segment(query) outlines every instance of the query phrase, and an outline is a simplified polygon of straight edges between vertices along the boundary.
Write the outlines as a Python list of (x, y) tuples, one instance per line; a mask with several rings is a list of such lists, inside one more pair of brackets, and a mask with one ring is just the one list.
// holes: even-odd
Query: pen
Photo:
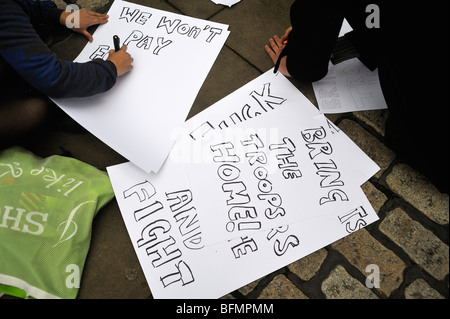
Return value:
[(118, 36), (116, 35), (113, 36), (114, 47), (116, 52), (120, 50), (120, 40)]
[[(275, 64), (274, 71), (275, 75), (277, 73), (282, 59), (283, 57), (287, 56), (287, 51), (285, 46), (281, 52)], [(285, 45), (287, 44), (287, 40), (286, 40), (282, 43)]]

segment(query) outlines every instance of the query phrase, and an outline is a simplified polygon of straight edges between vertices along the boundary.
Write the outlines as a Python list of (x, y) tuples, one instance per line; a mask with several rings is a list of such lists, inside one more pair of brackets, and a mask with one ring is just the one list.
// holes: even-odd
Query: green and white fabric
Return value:
[(0, 152), (0, 293), (26, 298), (75, 298), (78, 293), (82, 272), (90, 244), (92, 222), (98, 211), (112, 199), (114, 195), (109, 178), (106, 173), (76, 159), (59, 156), (52, 156), (44, 159), (36, 156), (22, 148), (15, 147)]

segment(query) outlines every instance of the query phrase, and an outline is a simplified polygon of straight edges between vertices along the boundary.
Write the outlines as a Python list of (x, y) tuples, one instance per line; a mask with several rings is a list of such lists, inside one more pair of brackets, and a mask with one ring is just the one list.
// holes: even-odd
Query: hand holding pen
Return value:
[(132, 64), (134, 60), (131, 56), (127, 51), (127, 46), (124, 45), (120, 48), (120, 40), (118, 36), (113, 36), (114, 49), (109, 51), (109, 56), (107, 60), (113, 62), (116, 67), (117, 71), (117, 76), (120, 76), (128, 72), (134, 68)]
[(270, 46), (266, 44), (265, 49), (266, 51), (275, 65), (275, 70), (274, 68), (275, 74), (278, 70), (286, 76), (290, 76), (290, 75), (287, 69), (286, 62), (287, 56), (283, 55), (283, 51), (287, 44), (289, 34), (292, 30), (292, 26), (286, 30), (284, 35), (280, 39), (280, 37), (276, 35), (272, 38), (269, 41)]

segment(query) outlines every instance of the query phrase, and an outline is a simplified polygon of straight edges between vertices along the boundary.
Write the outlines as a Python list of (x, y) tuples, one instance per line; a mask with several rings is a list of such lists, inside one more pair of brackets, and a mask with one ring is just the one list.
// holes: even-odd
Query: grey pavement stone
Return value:
[(207, 19), (209, 18), (224, 8), (222, 5), (217, 5), (209, 0), (195, 0), (197, 5), (193, 7), (190, 1), (182, 0), (169, 0), (167, 1), (178, 9), (184, 14), (189, 16), (203, 19)]
[(127, 279), (131, 281), (136, 280), (138, 273), (136, 269), (137, 268), (128, 268), (126, 269), (125, 270), (125, 275)]
[(409, 255), (411, 259), (436, 279), (443, 280), (449, 271), (449, 247), (438, 238), (430, 231), (425, 228), (419, 223), (413, 220), (400, 208), (396, 208), (387, 215), (379, 226), (380, 230), (405, 251)]
[(377, 213), (378, 213), (387, 200), (387, 196), (376, 188), (374, 187), (372, 183), (368, 182), (365, 182), (361, 187), (372, 206)]
[(284, 275), (280, 274), (273, 278), (273, 279), (264, 289), (261, 293), (258, 299), (310, 299), (287, 279)]
[(373, 110), (375, 111), (370, 111), (354, 112), (353, 115), (357, 118), (373, 128), (373, 129), (382, 136), (386, 135), (385, 134), (385, 127), (387, 118), (389, 113), (388, 110)]
[[(124, 299), (143, 299), (151, 297), (151, 293), (134, 250), (118, 207), (116, 201), (112, 201), (98, 213), (94, 220), (89, 254), (85, 264), (81, 280), (80, 289), (78, 296), (79, 299), (115, 299), (119, 298)], [(133, 273), (129, 272), (133, 269)]]
[(65, 10), (65, 9), (67, 5), (67, 3), (62, 0), (53, 0), (59, 9), (61, 9)]
[(168, 1), (162, 0), (130, 0), (129, 2), (146, 6), (156, 9), (162, 10), (175, 13), (182, 13), (176, 9), (167, 2)]
[(260, 281), (260, 279), (258, 279), (244, 286), (237, 290), (244, 295), (248, 295), (257, 285)]
[(365, 275), (369, 275), (371, 272), (366, 272), (367, 266), (374, 264), (379, 267), (380, 275), (380, 288), (377, 289), (388, 296), (402, 284), (403, 280), (403, 273), (406, 267), (405, 263), (396, 255), (390, 250), (385, 247), (372, 237), (366, 229), (362, 229), (332, 244), (332, 247), (340, 252), (357, 268)]
[(327, 252), (326, 249), (321, 249), (317, 251), (289, 265), (288, 264), (288, 269), (295, 274), (301, 279), (307, 281), (314, 277), (316, 275), (327, 256)]
[(75, 134), (64, 132), (59, 132), (56, 134), (49, 132), (44, 136), (39, 144), (28, 147), (29, 150), (38, 155), (43, 156), (46, 154), (61, 154), (63, 148), (64, 149), (69, 150), (73, 157), (86, 163), (103, 170), (105, 166), (110, 166), (122, 163), (127, 160), (91, 134)]
[(289, 13), (290, 7), (294, 0), (287, 1), (245, 0), (230, 9), (223, 10), (212, 18), (213, 21), (230, 25), (231, 34), (227, 41), (228, 45), (246, 60), (263, 72), (268, 70), (273, 67), (273, 63), (265, 51), (264, 46), (269, 43), (269, 39), (275, 35), (281, 36), (290, 25)]
[(405, 200), (419, 210), (429, 218), (439, 224), (444, 225), (449, 223), (449, 195), (440, 193), (438, 189), (433, 185), (422, 175), (406, 164), (399, 164), (394, 167), (391, 173), (387, 176), (386, 181), (391, 189)]
[(322, 283), (321, 288), (327, 299), (379, 299), (373, 292), (360, 282), (356, 279), (349, 275), (346, 271), (342, 266), (338, 265), (330, 273), (328, 277)]
[(92, 11), (97, 11), (112, 2), (112, 0), (84, 0), (70, 1), (58, 0), (54, 0), (54, 1), (60, 9), (65, 9), (67, 5), (73, 3), (77, 5), (78, 7), (86, 9)]
[[(252, 80), (258, 77), (260, 74), (257, 70), (246, 63), (237, 55), (233, 51), (226, 47), (224, 47), (217, 58), (198, 94), (188, 115), (189, 118), (200, 112), (233, 92)], [(229, 68), (228, 65), (233, 65), (239, 69), (239, 74), (234, 73), (234, 68)]]
[(389, 166), (395, 158), (395, 153), (384, 145), (376, 138), (364, 129), (357, 123), (347, 119), (345, 119), (338, 125), (341, 130), (359, 146), (371, 159), (377, 163), (381, 170), (374, 176), (379, 178), (382, 174)]
[(103, 7), (113, 1), (109, 0), (76, 0), (77, 4), (82, 8), (84, 8), (88, 9), (92, 11), (95, 11)]
[(68, 37), (63, 41), (56, 44), (51, 47), (51, 49), (59, 58), (64, 60), (73, 61), (79, 54), (83, 49), (88, 41), (85, 37), (80, 34), (70, 33)]
[(420, 278), (419, 278), (409, 285), (405, 290), (405, 298), (408, 299), (444, 299), (444, 297), (438, 292), (434, 289), (424, 280)]

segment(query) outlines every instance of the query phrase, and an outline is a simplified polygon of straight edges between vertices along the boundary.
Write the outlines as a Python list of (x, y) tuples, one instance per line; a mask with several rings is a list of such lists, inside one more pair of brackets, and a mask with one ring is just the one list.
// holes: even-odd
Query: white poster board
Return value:
[(168, 155), (175, 140), (173, 132), (182, 125), (204, 81), (229, 34), (228, 26), (217, 23), (159, 10), (123, 1), (115, 1), (108, 12), (110, 22), (99, 26), (94, 35), (94, 41), (87, 44), (74, 62), (84, 62), (97, 58), (106, 59), (110, 49), (114, 49), (113, 36), (118, 35), (122, 44), (127, 45), (128, 51), (134, 59), (133, 70), (118, 78), (115, 86), (107, 92), (91, 97), (84, 98), (54, 99), (55, 103), (94, 135), (129, 160), (147, 172), (157, 172)]
[(224, 242), (211, 246), (204, 246), (202, 239), (202, 231), (199, 220), (197, 204), (205, 195), (193, 193), (183, 172), (165, 164), (161, 171), (162, 175), (153, 176), (145, 173), (131, 163), (125, 163), (108, 168), (118, 203), (133, 245), (154, 298), (185, 299), (218, 298), (295, 261), (335, 241), (376, 221), (378, 217), (362, 192), (363, 205), (340, 215), (328, 215), (315, 219), (260, 232), (234, 240)]
[[(328, 74), (322, 79), (312, 83), (314, 92), (319, 106), (320, 112), (326, 114), (341, 113), (372, 110), (382, 109), (386, 109), (387, 105), (380, 85), (378, 74), (378, 70), (370, 71), (358, 58), (353, 58), (338, 64), (334, 65), (329, 61)], [(352, 29), (345, 18), (340, 32), (340, 36), (353, 30)]]
[(271, 112), (270, 116), (263, 116), (253, 119), (204, 138), (202, 142), (202, 153), (208, 156), (204, 162), (185, 164), (192, 190), (197, 194), (206, 194), (197, 204), (202, 227), (205, 245), (211, 244), (249, 235), (257, 231), (269, 229), (323, 216), (332, 213), (343, 213), (361, 205), (359, 179), (354, 177), (354, 168), (348, 165), (353, 159), (354, 153), (349, 151), (341, 137), (323, 116), (311, 118), (303, 117), (302, 105), (290, 105)]
[[(270, 70), (188, 121), (164, 166), (158, 174), (147, 174), (131, 163), (107, 167), (123, 218), (154, 298), (217, 298), (307, 255), (377, 220), (376, 214), (359, 186), (380, 169), (352, 141), (317, 112), (313, 105), (282, 75), (276, 75)], [(204, 204), (211, 201), (209, 188), (195, 188), (190, 164), (204, 166), (206, 157), (201, 154), (209, 136), (218, 134), (223, 127), (223, 134), (240, 125), (262, 127), (268, 118), (274, 127), (311, 125), (316, 129), (318, 124), (325, 126), (336, 141), (336, 149), (341, 149), (347, 160), (341, 171), (348, 173), (348, 182), (357, 190), (353, 194), (359, 204), (346, 211), (333, 211), (332, 207), (327, 214), (285, 225), (280, 219), (276, 228), (254, 231), (233, 239), (219, 242), (215, 236), (212, 240), (206, 236), (214, 226), (204, 219), (216, 211), (204, 211)], [(221, 212), (228, 204), (217, 202), (213, 209)], [(317, 168), (312, 159), (308, 159), (309, 167)], [(296, 212), (303, 210), (300, 200)], [(295, 134), (301, 137), (303, 132), (300, 128)], [(208, 177), (202, 173), (201, 180)], [(217, 221), (222, 226), (227, 224)]]

